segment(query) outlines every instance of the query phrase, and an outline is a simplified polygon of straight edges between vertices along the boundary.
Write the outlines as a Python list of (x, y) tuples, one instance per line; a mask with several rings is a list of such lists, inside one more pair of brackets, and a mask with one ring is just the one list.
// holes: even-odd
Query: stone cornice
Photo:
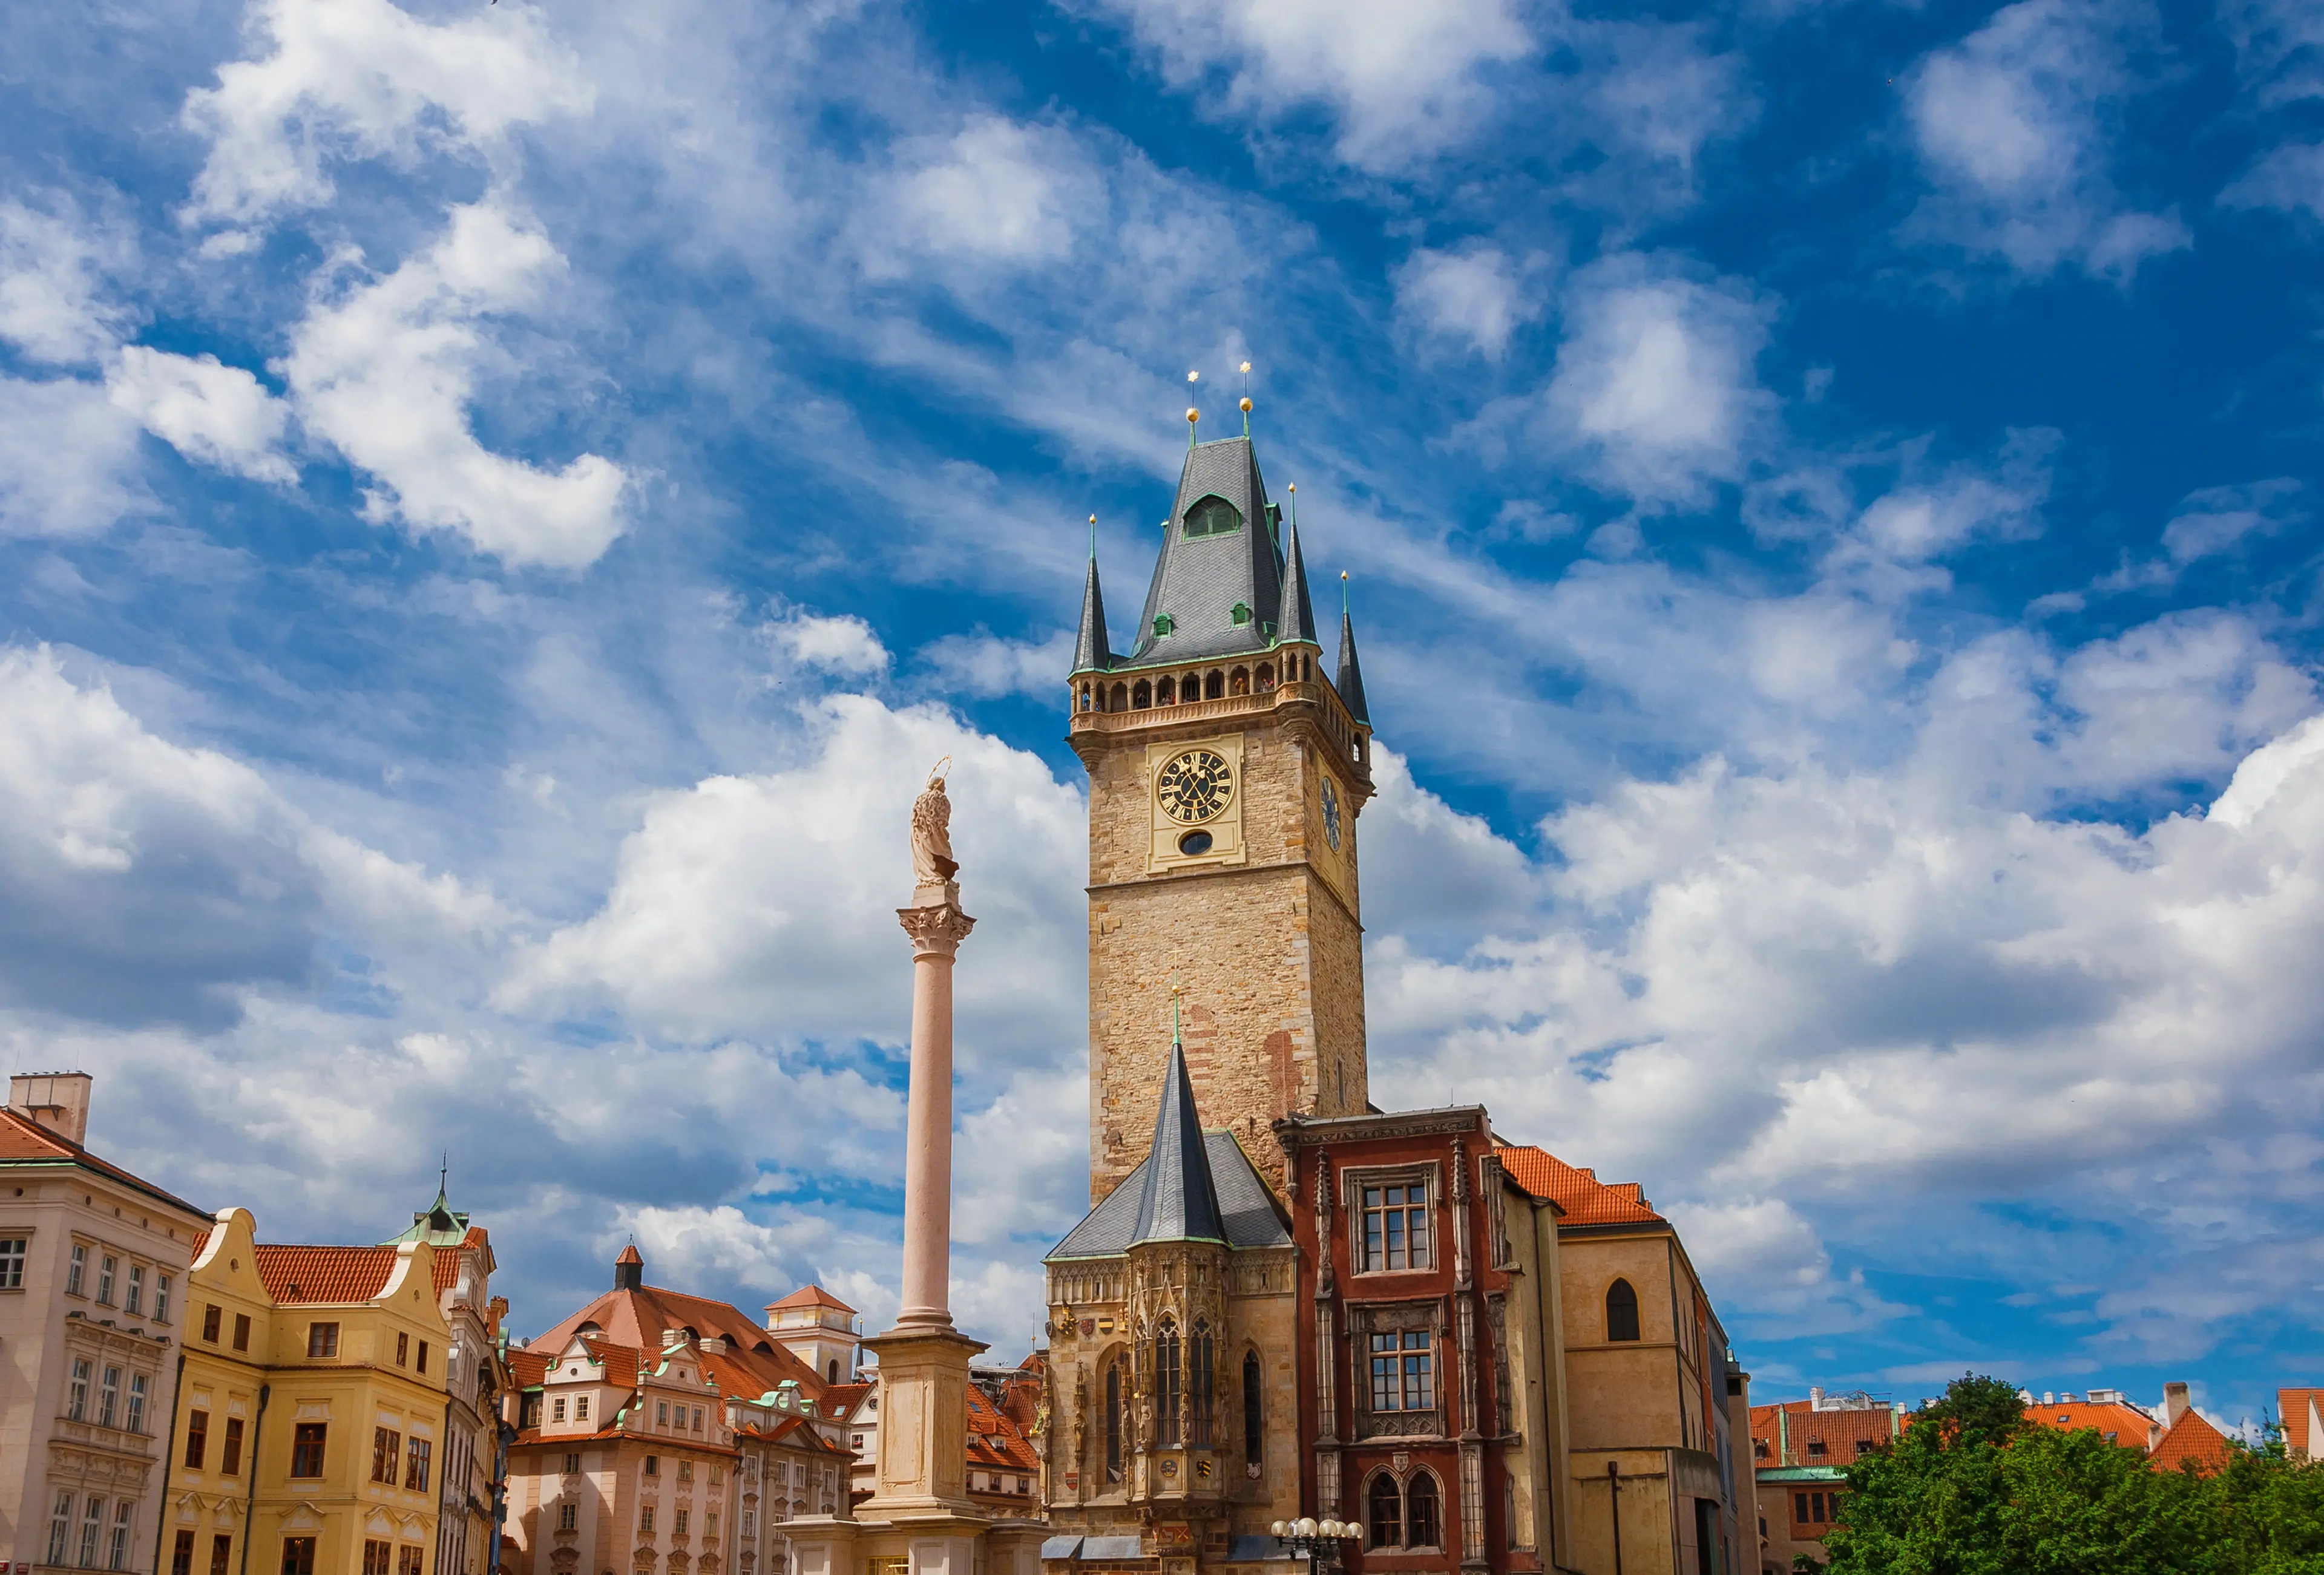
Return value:
[(1339, 1142), (1388, 1140), (1417, 1137), (1476, 1134), (1486, 1131), (1487, 1118), (1483, 1106), (1449, 1108), (1435, 1111), (1396, 1112), (1332, 1118), (1286, 1117), (1271, 1123), (1278, 1140), (1285, 1147), (1317, 1146)]
[(928, 907), (897, 909), (899, 923), (913, 941), (915, 960), (930, 955), (952, 961), (960, 942), (971, 933), (976, 921), (949, 903)]

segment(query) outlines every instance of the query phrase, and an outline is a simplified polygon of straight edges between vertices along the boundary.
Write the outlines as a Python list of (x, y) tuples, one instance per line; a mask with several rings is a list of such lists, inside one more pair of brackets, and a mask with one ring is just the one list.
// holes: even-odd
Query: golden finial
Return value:
[(1240, 408), (1244, 414), (1248, 415), (1251, 410), (1253, 407), (1251, 399), (1246, 394), (1240, 400)]

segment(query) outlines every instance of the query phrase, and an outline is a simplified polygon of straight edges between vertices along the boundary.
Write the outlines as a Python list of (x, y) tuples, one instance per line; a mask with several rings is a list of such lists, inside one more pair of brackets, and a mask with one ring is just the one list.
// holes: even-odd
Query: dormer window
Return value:
[(1157, 616), (1153, 622), (1153, 632), (1157, 639), (1170, 635), (1175, 631), (1175, 620), (1170, 614), (1165, 613)]
[(1248, 603), (1237, 603), (1231, 611), (1231, 622), (1237, 627), (1249, 625), (1251, 619), (1251, 611)]
[(1241, 529), (1242, 518), (1239, 511), (1224, 499), (1213, 494), (1200, 499), (1187, 511), (1182, 534), (1188, 539), (1232, 533)]

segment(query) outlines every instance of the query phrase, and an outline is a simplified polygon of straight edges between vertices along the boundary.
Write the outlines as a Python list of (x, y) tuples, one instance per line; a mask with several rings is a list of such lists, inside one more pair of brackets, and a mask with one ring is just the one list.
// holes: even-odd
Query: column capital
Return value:
[(913, 941), (915, 959), (932, 956), (952, 961), (959, 943), (970, 934), (976, 921), (950, 902), (931, 906), (897, 909), (899, 924)]

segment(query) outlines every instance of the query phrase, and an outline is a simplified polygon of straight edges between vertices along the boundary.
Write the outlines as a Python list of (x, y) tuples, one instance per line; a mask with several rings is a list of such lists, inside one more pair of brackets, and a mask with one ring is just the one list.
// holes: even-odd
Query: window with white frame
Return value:
[(0, 1238), (0, 1290), (21, 1290), (28, 1245), (27, 1239), (22, 1237)]

